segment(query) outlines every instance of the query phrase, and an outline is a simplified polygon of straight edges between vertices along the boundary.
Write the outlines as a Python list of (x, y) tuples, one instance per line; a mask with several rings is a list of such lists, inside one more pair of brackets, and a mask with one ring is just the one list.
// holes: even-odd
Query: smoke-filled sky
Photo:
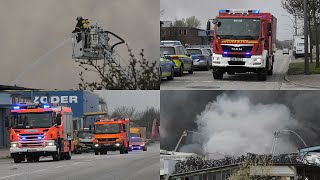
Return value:
[[(60, 45), (56, 50), (42, 59), (33, 67), (28, 69), (17, 84), (19, 86), (23, 86), (35, 88), (54, 89), (73, 89), (78, 87), (80, 69), (77, 63), (71, 58), (72, 54), (71, 43), (71, 33), (74, 29), (77, 16), (82, 16), (89, 19), (92, 25), (96, 22), (100, 23), (104, 29), (113, 32), (123, 38), (130, 46), (137, 58), (142, 49), (145, 49), (145, 54), (147, 59), (157, 60), (159, 56), (159, 1), (141, 0), (69, 0), (65, 1), (49, 0), (0, 0), (0, 21), (3, 22), (0, 28), (0, 57), (1, 61), (0, 72), (0, 84), (8, 85), (16, 79), (27, 67), (49, 51)], [(115, 49), (123, 58), (128, 59), (128, 52), (125, 45), (120, 45)], [(66, 44), (62, 45), (62, 41), (70, 39)]]
[[(244, 0), (238, 1), (240, 0), (200, 0), (196, 1), (192, 0), (160, 0), (160, 9), (165, 11), (161, 17), (161, 20), (168, 21), (177, 19), (186, 18), (191, 16), (195, 16), (201, 20), (202, 28), (205, 28), (207, 20), (215, 17), (220, 9), (258, 9), (262, 12), (269, 12), (273, 14), (278, 19), (278, 23), (277, 38), (280, 40), (288, 40), (292, 39), (294, 32), (292, 28), (294, 23), (289, 19), (291, 18), (293, 19), (292, 15), (288, 14), (281, 6), (281, 0)], [(281, 15), (287, 15), (291, 17), (289, 18)]]
[[(316, 91), (161, 91), (161, 149), (173, 150), (182, 134), (183, 130), (190, 130), (203, 134), (199, 135), (192, 133), (182, 140), (179, 151), (191, 152), (236, 155), (243, 154), (248, 152), (255, 153), (270, 153), (272, 148), (273, 134), (276, 130), (281, 130), (288, 129), (293, 130), (302, 136), (303, 140), (310, 146), (320, 144), (319, 130), (320, 126), (319, 119), (320, 99), (320, 92)], [(277, 144), (276, 153), (295, 152), (297, 148), (303, 146), (302, 142), (296, 137), (290, 134), (282, 134)]]

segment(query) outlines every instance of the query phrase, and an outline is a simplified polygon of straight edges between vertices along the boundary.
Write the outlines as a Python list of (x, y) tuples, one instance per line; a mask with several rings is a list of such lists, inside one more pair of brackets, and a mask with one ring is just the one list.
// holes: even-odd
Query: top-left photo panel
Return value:
[(159, 51), (159, 41), (160, 37), (159, 18), (160, 1), (140, 0), (89, 0), (69, 0), (65, 1), (51, 0), (0, 0), (0, 21), (5, 23), (0, 27), (0, 52), (1, 56), (0, 73), (0, 90), (81, 90), (160, 90)]

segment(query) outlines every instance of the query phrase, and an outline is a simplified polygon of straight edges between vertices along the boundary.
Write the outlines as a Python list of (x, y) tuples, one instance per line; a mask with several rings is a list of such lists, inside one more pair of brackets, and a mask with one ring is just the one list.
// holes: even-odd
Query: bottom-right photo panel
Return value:
[(161, 118), (160, 135), (160, 158), (161, 164), (160, 179), (181, 180), (247, 180), (252, 179), (267, 180), (316, 180), (320, 179), (320, 91), (161, 91), (161, 101), (160, 114)]

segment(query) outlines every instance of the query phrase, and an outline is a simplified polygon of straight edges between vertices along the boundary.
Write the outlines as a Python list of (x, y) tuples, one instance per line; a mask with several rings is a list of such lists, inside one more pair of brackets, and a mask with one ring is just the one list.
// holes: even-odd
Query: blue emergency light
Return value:
[(43, 108), (50, 108), (50, 105), (46, 104), (45, 105), (44, 103)]
[(228, 54), (228, 52), (224, 52), (224, 54)]
[(247, 52), (246, 55), (250, 55), (250, 52)]
[(260, 12), (259, 10), (252, 10), (252, 13), (257, 14), (261, 13)]
[(228, 10), (226, 9), (223, 9), (219, 10), (219, 13), (246, 13), (259, 14), (260, 12), (260, 10), (248, 10), (236, 9), (232, 9)]
[(22, 137), (22, 140), (26, 140), (26, 137)]
[(20, 109), (20, 106), (13, 106), (13, 109), (17, 110)]

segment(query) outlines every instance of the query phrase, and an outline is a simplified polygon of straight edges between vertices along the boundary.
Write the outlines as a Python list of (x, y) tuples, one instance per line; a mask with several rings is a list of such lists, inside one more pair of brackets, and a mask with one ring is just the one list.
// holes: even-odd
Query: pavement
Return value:
[[(300, 75), (286, 75), (285, 78), (286, 81), (297, 86), (310, 88), (315, 89), (320, 89), (320, 74), (316, 74), (306, 75), (302, 74)], [(304, 58), (300, 58), (296, 59), (292, 56), (290, 56), (291, 58), (290, 63), (304, 62)], [(315, 64), (315, 53), (313, 60)], [(314, 50), (313, 52), (315, 52)]]
[(160, 163), (159, 156), (160, 144), (156, 143), (149, 146), (147, 151), (133, 151), (126, 154), (120, 154), (119, 151), (112, 152), (112, 151), (105, 155), (94, 155), (94, 152), (72, 155), (72, 160), (52, 161), (52, 158), (41, 158), (39, 162), (31, 162), (29, 163), (25, 162), (18, 164), (14, 163), (12, 159), (0, 159), (0, 180), (41, 180), (86, 180), (90, 179), (107, 180), (152, 180), (159, 179)]
[(10, 155), (9, 148), (0, 148), (0, 159), (9, 157)]
[(181, 77), (175, 77), (174, 81), (163, 80), (161, 83), (161, 90), (312, 90), (315, 88), (305, 86), (285, 80), (289, 65), (291, 61), (291, 55), (283, 55), (281, 50), (278, 50), (275, 55), (275, 61), (273, 74), (272, 76), (268, 76), (267, 81), (258, 81), (256, 75), (248, 73), (244, 74), (229, 75), (225, 73), (222, 80), (213, 80), (212, 70), (206, 71), (197, 70), (192, 74), (186, 74)]

